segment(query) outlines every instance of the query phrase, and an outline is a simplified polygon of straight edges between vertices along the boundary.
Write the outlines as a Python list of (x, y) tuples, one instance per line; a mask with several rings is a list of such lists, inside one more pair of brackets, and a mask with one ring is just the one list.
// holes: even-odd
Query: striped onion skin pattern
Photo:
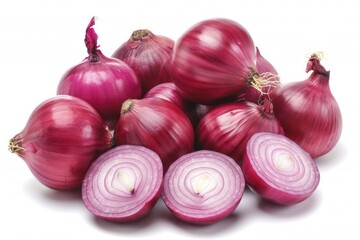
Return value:
[(305, 200), (311, 196), (318, 186), (320, 178), (320, 173), (312, 157), (296, 143), (284, 136), (279, 134), (265, 132), (261, 132), (253, 135), (248, 142), (242, 166), (245, 178), (250, 188), (266, 199), (279, 204), (288, 205), (295, 204)]
[(91, 165), (83, 182), (82, 197), (84, 204), (88, 210), (98, 217), (110, 221), (127, 222), (139, 219), (148, 214), (155, 204), (160, 196), (163, 182), (163, 169), (161, 161), (158, 155), (151, 150), (141, 146), (127, 145), (121, 145), (110, 150), (102, 155)]
[(240, 203), (245, 187), (245, 180), (241, 169), (232, 158), (217, 152), (206, 150), (200, 150), (182, 156), (171, 165), (164, 177), (164, 186), (162, 198), (169, 209), (176, 217), (186, 222), (197, 224), (211, 224), (219, 221), (230, 215)]

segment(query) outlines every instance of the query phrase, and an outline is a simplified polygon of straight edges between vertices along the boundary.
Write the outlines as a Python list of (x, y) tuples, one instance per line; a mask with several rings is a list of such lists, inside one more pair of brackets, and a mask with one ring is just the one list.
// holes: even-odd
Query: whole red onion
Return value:
[(147, 92), (144, 98), (148, 98), (153, 97), (163, 99), (171, 102), (178, 106), (188, 117), (195, 129), (201, 119), (213, 106), (198, 104), (193, 102), (187, 99), (182, 95), (181, 95), (173, 82), (168, 83), (162, 83), (154, 87)]
[(331, 92), (329, 85), (330, 71), (327, 71), (320, 63), (320, 59), (314, 54), (309, 60), (307, 65), (306, 72), (313, 71), (307, 80), (290, 83), (276, 91), (273, 101), (274, 107), (274, 111), (285, 131), (285, 135), (294, 141), (307, 151), (314, 158), (322, 156), (332, 150), (340, 138), (342, 130), (342, 118), (339, 106)]
[(145, 98), (141, 99), (126, 100), (123, 104), (118, 122), (114, 131), (114, 139), (116, 145), (128, 144), (144, 146), (156, 152), (160, 157), (163, 163), (165, 172), (170, 164), (184, 154), (191, 152), (194, 147), (194, 131), (190, 121), (183, 111), (173, 103), (159, 98)]
[(249, 102), (236, 102), (226, 103), (213, 108), (201, 120), (196, 131), (197, 142), (202, 149), (214, 150), (229, 156), (239, 163), (241, 162), (243, 153), (247, 142), (252, 135), (257, 132), (271, 132), (283, 134), (283, 130), (279, 122), (274, 115), (272, 109), (272, 103), (266, 98), (262, 106)]
[(141, 29), (133, 32), (130, 38), (117, 49), (112, 56), (125, 62), (133, 69), (141, 84), (142, 88), (142, 93), (144, 94), (153, 87), (160, 83), (169, 82), (173, 81), (173, 78), (171, 66), (171, 58), (174, 45), (174, 41), (170, 38), (152, 33), (149, 29)]
[(111, 147), (111, 134), (106, 124), (101, 117), (93, 107), (84, 101), (75, 97), (63, 95), (59, 95), (43, 102), (33, 111), (24, 129), (10, 140), (9, 147), (10, 151), (20, 156), (26, 163), (36, 178), (43, 184), (50, 188), (62, 190), (66, 190), (79, 188), (87, 170), (91, 163), (101, 154)]
[(234, 21), (226, 19), (210, 19), (201, 22), (195, 25), (185, 32), (176, 43), (172, 60), (173, 67), (175, 74), (174, 82), (184, 96), (194, 102), (204, 104), (216, 104), (236, 97), (245, 89), (249, 87), (255, 87), (260, 90), (264, 83), (256, 69), (256, 53), (254, 44), (250, 35), (244, 27)]
[(70, 95), (81, 98), (91, 104), (99, 113), (108, 124), (111, 129), (113, 129), (119, 116), (119, 110), (124, 100), (131, 98), (141, 98), (141, 86), (135, 74), (129, 66), (121, 60), (104, 56), (98, 48), (97, 41), (98, 37), (93, 28), (95, 22), (93, 17), (86, 30), (86, 34), (85, 41), (89, 56), (79, 64), (68, 70), (62, 77), (58, 86), (57, 93)]

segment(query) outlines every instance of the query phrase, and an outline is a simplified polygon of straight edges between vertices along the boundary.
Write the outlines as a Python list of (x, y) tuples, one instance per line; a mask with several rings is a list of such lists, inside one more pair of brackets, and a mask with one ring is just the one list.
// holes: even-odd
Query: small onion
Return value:
[(217, 104), (224, 101), (236, 98), (245, 88), (252, 87), (261, 88), (265, 82), (256, 70), (256, 53), (254, 44), (252, 38), (245, 28), (236, 22), (228, 19), (210, 19), (198, 23), (185, 32), (175, 44), (172, 62), (174, 73), (174, 82), (184, 96), (191, 101), (202, 104)]
[(247, 184), (256, 192), (261, 196), (266, 199), (279, 204), (288, 205), (299, 203), (310, 197), (316, 189), (319, 183), (320, 177), (319, 171), (314, 161), (309, 154), (293, 141), (282, 135), (271, 133), (261, 132), (253, 135), (248, 142), (242, 166), (243, 171)]
[(79, 188), (87, 170), (91, 163), (101, 154), (111, 147), (111, 134), (107, 126), (103, 120), (93, 107), (81, 99), (71, 96), (59, 95), (43, 102), (33, 111), (24, 129), (10, 140), (9, 149), (10, 151), (19, 155), (26, 163), (34, 175), (41, 183), (50, 188), (60, 190), (69, 190)]
[(121, 60), (128, 64), (133, 69), (141, 84), (142, 88), (142, 93), (144, 94), (153, 87), (161, 83), (174, 81), (173, 80), (171, 65), (171, 58), (174, 45), (174, 41), (168, 37), (157, 35), (146, 29), (141, 29), (133, 32), (128, 41), (124, 43), (116, 50), (112, 56)]
[(164, 177), (164, 187), (162, 195), (162, 199), (171, 212), (178, 218), (189, 223), (200, 224), (211, 224), (219, 221), (227, 217), (234, 211), (241, 201), (244, 192), (245, 184), (245, 180), (241, 169), (233, 159), (223, 154), (214, 151), (200, 150), (182, 156), (171, 165)]
[(249, 102), (238, 102), (226, 103), (213, 108), (212, 110), (203, 117), (198, 126), (196, 132), (197, 138), (197, 142), (202, 149), (214, 150), (225, 154), (231, 157), (236, 161), (240, 163), (244, 151), (248, 140), (254, 133), (263, 131), (283, 134), (283, 130), (279, 122), (274, 115), (272, 109), (272, 103), (266, 98), (262, 106)]
[(194, 145), (194, 131), (190, 121), (183, 111), (173, 103), (162, 99), (154, 98), (145, 98), (143, 99), (130, 99), (125, 101), (122, 107), (120, 116), (114, 132), (114, 139), (116, 145), (128, 144), (144, 146), (156, 152), (160, 157), (163, 163), (165, 172), (170, 164), (182, 155), (193, 151)]
[(273, 101), (275, 114), (281, 123), (285, 131), (285, 135), (294, 141), (307, 151), (313, 158), (319, 157), (324, 155), (333, 149), (341, 136), (342, 128), (342, 118), (340, 109), (335, 99), (330, 90), (329, 85), (330, 71), (327, 71), (320, 63), (320, 59), (314, 54), (309, 60), (307, 65), (306, 72), (313, 71), (307, 80), (290, 83), (284, 86), (275, 92)]
[(93, 28), (95, 21), (93, 17), (86, 30), (86, 34), (85, 41), (89, 56), (80, 63), (74, 66), (64, 73), (58, 85), (57, 93), (70, 95), (81, 98), (91, 104), (99, 113), (108, 124), (111, 129), (113, 129), (119, 116), (119, 110), (123, 102), (129, 98), (141, 98), (141, 85), (132, 69), (125, 63), (119, 59), (105, 57), (98, 48), (97, 41), (98, 36)]
[(199, 104), (192, 102), (181, 95), (172, 81), (168, 83), (162, 83), (154, 87), (147, 92), (144, 98), (148, 98), (153, 97), (163, 99), (171, 102), (178, 106), (189, 118), (195, 128), (201, 119), (211, 108), (211, 106)]
[(161, 161), (158, 155), (154, 152), (146, 148), (139, 146), (123, 145), (114, 148), (101, 155), (90, 167), (83, 182), (82, 189), (82, 197), (84, 204), (88, 210), (96, 216), (105, 220), (121, 222), (127, 222), (139, 219), (148, 214), (156, 203), (161, 194), (163, 179), (163, 170)]

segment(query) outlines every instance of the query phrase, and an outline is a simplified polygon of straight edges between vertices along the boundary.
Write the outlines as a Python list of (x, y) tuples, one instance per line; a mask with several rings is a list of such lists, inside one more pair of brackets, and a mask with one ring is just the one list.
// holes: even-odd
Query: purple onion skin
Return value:
[[(140, 220), (150, 213), (160, 197), (162, 191), (163, 181), (163, 168), (161, 160), (157, 154), (149, 149), (141, 146), (129, 145), (121, 145), (110, 150), (99, 156), (96, 160), (90, 167), (83, 182), (82, 189), (82, 199), (87, 209), (97, 217), (108, 221), (125, 223)], [(131, 170), (135, 175), (133, 188), (131, 192), (126, 191), (126, 188), (120, 189), (119, 184), (121, 185), (119, 178), (120, 172), (125, 169), (127, 171)]]
[(170, 164), (184, 154), (192, 152), (194, 148), (194, 131), (190, 121), (184, 112), (173, 103), (162, 99), (154, 98), (144, 98), (142, 99), (135, 99), (124, 102), (119, 120), (114, 131), (114, 139), (116, 145), (120, 145), (127, 144), (144, 146), (156, 152), (160, 157), (163, 163), (165, 172)]
[[(263, 198), (271, 202), (282, 205), (293, 205), (301, 202), (309, 198), (315, 192), (320, 180), (320, 173), (315, 163), (309, 154), (294, 142), (282, 135), (262, 132), (253, 135), (249, 142), (248, 142), (243, 161), (241, 166), (247, 183), (249, 187)], [(274, 141), (264, 147), (277, 144), (281, 141), (283, 145), (287, 144), (289, 146), (287, 151), (294, 156), (304, 159), (299, 168), (296, 172), (291, 173), (290, 170), (282, 172), (280, 176), (269, 175), (272, 179), (266, 179), (261, 175), (269, 169), (273, 167), (268, 166), (264, 156), (268, 153), (264, 153), (256, 149), (253, 149), (252, 142), (253, 138), (268, 138), (268, 141)], [(304, 189), (300, 189), (292, 190), (292, 184), (299, 180), (300, 176), (299, 175), (305, 168), (312, 172), (312, 178), (306, 181), (311, 182), (311, 186)], [(255, 158), (259, 158), (264, 166), (255, 166), (253, 163)], [(274, 151), (267, 150), (271, 156), (276, 156), (276, 152)], [(272, 159), (271, 161), (275, 163), (275, 160)], [(283, 182), (288, 179), (288, 182)], [(279, 181), (282, 181), (280, 186)]]
[(26, 163), (35, 177), (44, 185), (55, 190), (71, 190), (80, 188), (82, 181), (89, 166), (99, 155), (111, 148), (111, 133), (104, 121), (92, 106), (80, 99), (72, 96), (59, 95), (43, 102), (32, 113), (24, 129), (12, 139), (10, 141), (9, 150), (19, 155)]
[(314, 57), (309, 60), (307, 67), (306, 72), (313, 71), (307, 80), (290, 83), (277, 90), (275, 93), (273, 101), (275, 114), (281, 123), (285, 131), (285, 135), (294, 141), (307, 151), (314, 158), (323, 156), (334, 148), (340, 138), (342, 130), (342, 118), (340, 108), (330, 90), (329, 84), (330, 72), (325, 69), (320, 63), (318, 58)]
[(140, 82), (142, 87), (143, 96), (152, 88), (160, 83), (171, 82), (173, 81), (173, 77), (171, 65), (171, 58), (174, 46), (174, 41), (168, 37), (157, 35), (146, 29), (134, 31), (128, 41), (124, 43), (114, 52), (112, 56), (121, 60), (128, 64), (132, 68)]
[(154, 87), (147, 92), (144, 98), (148, 98), (153, 97), (163, 99), (173, 103), (179, 107), (188, 117), (192, 124), (195, 130), (197, 125), (201, 119), (213, 106), (199, 104), (192, 102), (181, 95), (173, 82), (168, 83), (162, 83)]
[(182, 94), (188, 99), (194, 102), (207, 105), (212, 105), (233, 99), (245, 88), (250, 84), (253, 75), (256, 74), (256, 53), (253, 41), (246, 29), (239, 24), (231, 20), (225, 19), (210, 19), (198, 23), (185, 32), (175, 44), (172, 62), (175, 75), (174, 82)]
[(132, 69), (125, 63), (119, 59), (106, 57), (102, 53), (98, 48), (97, 43), (97, 35), (92, 27), (95, 23), (93, 18), (86, 31), (86, 35), (85, 42), (88, 49), (89, 56), (80, 63), (74, 66), (64, 73), (58, 85), (57, 94), (65, 94), (77, 97), (83, 99), (94, 107), (108, 124), (111, 129), (115, 127), (117, 119), (119, 118), (119, 110), (122, 104), (126, 99), (133, 98), (141, 98), (141, 87), (140, 83)]
[(229, 156), (239, 163), (241, 163), (242, 157), (248, 140), (254, 133), (263, 131), (283, 134), (283, 130), (281, 125), (272, 112), (272, 106), (271, 102), (266, 100), (266, 104), (260, 106), (250, 102), (235, 102), (222, 104), (214, 108), (201, 119), (196, 132), (197, 143), (201, 149), (206, 149), (220, 152)]

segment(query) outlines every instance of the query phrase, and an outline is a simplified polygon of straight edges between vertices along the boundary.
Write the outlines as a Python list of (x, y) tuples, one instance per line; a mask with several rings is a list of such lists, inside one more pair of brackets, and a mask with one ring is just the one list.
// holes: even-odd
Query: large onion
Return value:
[(101, 155), (90, 167), (85, 177), (82, 187), (82, 199), (87, 209), (97, 217), (112, 221), (126, 222), (139, 219), (148, 214), (155, 204), (160, 196), (162, 188), (163, 178), (163, 170), (161, 161), (158, 155), (154, 152), (141, 146), (122, 145), (114, 148)]
[(87, 170), (90, 165), (98, 156), (111, 147), (111, 134), (107, 126), (103, 120), (93, 107), (84, 101), (75, 97), (63, 95), (59, 95), (43, 102), (33, 111), (24, 129), (10, 140), (9, 150), (19, 155), (26, 163), (34, 175), (41, 183), (50, 188), (61, 190), (66, 190), (79, 188)]
[(256, 69), (256, 53), (253, 41), (246, 29), (238, 23), (228, 19), (209, 19), (196, 24), (184, 33), (175, 45), (173, 57), (173, 67), (176, 74), (174, 82), (184, 96), (192, 101), (203, 104), (215, 104), (238, 96), (241, 90), (250, 86), (259, 85), (260, 77)]
[(164, 177), (164, 187), (162, 197), (166, 205), (176, 217), (184, 221), (197, 224), (209, 224), (217, 222), (229, 216), (236, 208), (239, 204), (243, 195), (245, 184), (243, 174), (240, 168), (233, 159), (223, 154), (213, 151), (201, 150), (184, 155), (174, 162), (170, 167)]
[(317, 187), (320, 179), (320, 173), (314, 161), (309, 154), (294, 142), (283, 135), (271, 133), (261, 132), (253, 135), (247, 143), (246, 152), (244, 156), (242, 167), (247, 184), (262, 197), (273, 202), (286, 205), (295, 204), (305, 200), (311, 196)]
[(342, 118), (340, 109), (335, 99), (330, 90), (329, 83), (330, 73), (320, 64), (320, 60), (317, 55), (313, 55), (308, 62), (306, 72), (313, 71), (307, 80), (290, 83), (277, 90), (273, 100), (275, 114), (281, 123), (285, 131), (285, 135), (297, 143), (308, 152), (314, 158), (319, 157), (327, 153), (334, 148), (340, 138), (342, 129)]
[(59, 83), (57, 91), (58, 94), (65, 94), (81, 98), (91, 104), (99, 113), (107, 123), (112, 130), (115, 127), (117, 119), (119, 118), (119, 110), (123, 102), (129, 98), (141, 98), (141, 85), (132, 69), (124, 62), (118, 59), (106, 57), (98, 48), (97, 41), (98, 36), (93, 28), (95, 22), (93, 17), (86, 30), (85, 42), (87, 47), (89, 56), (80, 63), (67, 70), (62, 77)]

